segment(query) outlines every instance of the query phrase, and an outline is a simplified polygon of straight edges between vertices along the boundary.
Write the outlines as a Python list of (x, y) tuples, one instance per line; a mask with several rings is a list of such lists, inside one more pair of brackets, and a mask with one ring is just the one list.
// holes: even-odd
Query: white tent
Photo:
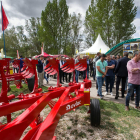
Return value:
[(97, 52), (106, 53), (110, 48), (105, 44), (100, 35), (101, 34), (99, 34), (94, 44), (88, 49), (82, 52), (79, 52), (79, 54), (86, 54), (87, 53), (92, 54), (96, 54)]

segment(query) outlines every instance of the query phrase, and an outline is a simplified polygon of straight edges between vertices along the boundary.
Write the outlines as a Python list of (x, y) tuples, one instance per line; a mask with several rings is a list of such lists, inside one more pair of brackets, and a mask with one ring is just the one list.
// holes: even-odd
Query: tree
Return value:
[(37, 54), (40, 54), (41, 52), (41, 42), (39, 40), (39, 32), (38, 34), (40, 23), (40, 18), (36, 18), (32, 17), (30, 18), (32, 19), (26, 20), (26, 23), (25, 28), (28, 34), (28, 37), (24, 36), (23, 35), (23, 40), (26, 42), (28, 42), (24, 44), (25, 50), (26, 50), (26, 54), (29, 56), (33, 56)]
[(94, 18), (96, 13), (96, 5), (94, 0), (91, 0), (91, 5), (89, 5), (89, 7), (87, 11), (86, 10), (85, 22), (84, 23), (85, 29), (84, 33), (86, 34), (86, 41), (87, 47), (91, 47), (91, 46), (96, 39), (96, 35), (95, 35), (97, 27), (96, 18)]
[(135, 32), (135, 28), (136, 29), (132, 22), (133, 22), (137, 12), (137, 8), (134, 3), (134, 0), (116, 0), (114, 6), (114, 11), (113, 15), (114, 23), (114, 33), (115, 39), (114, 37), (115, 43), (116, 44), (117, 44), (122, 41), (130, 39)]
[[(66, 3), (66, 0), (59, 0), (59, 3), (57, 0), (53, 0), (52, 4), (50, 1), (49, 1), (46, 6), (44, 11), (42, 11), (41, 16), (41, 24), (39, 32), (40, 39), (45, 45), (45, 51), (52, 54), (58, 54), (63, 52), (64, 47), (63, 45), (65, 44), (66, 46), (66, 42), (64, 43), (64, 39), (62, 38), (66, 37), (68, 30), (67, 28), (68, 22), (67, 23), (69, 15), (68, 12), (68, 7)], [(64, 50), (65, 52), (66, 50), (66, 49)]]
[(85, 23), (84, 22), (85, 28), (85, 33), (87, 33), (87, 36), (86, 41), (89, 46), (91, 46), (91, 43), (95, 41), (95, 37), (96, 39), (99, 33), (100, 34), (105, 43), (111, 48), (113, 46), (121, 41), (129, 39), (135, 32), (135, 27), (132, 23), (136, 15), (137, 9), (135, 5), (134, 7), (134, 0), (91, 0), (91, 4), (86, 12)]
[[(87, 42), (91, 47), (91, 43), (95, 41), (99, 33), (102, 37), (102, 38), (109, 47), (111, 47), (111, 40), (113, 27), (112, 22), (112, 15), (114, 0), (91, 0), (91, 4), (86, 12), (85, 24), (84, 24), (86, 28), (85, 32), (88, 32), (87, 41)], [(91, 39), (92, 36), (92, 41)]]
[[(6, 51), (6, 55), (16, 58), (17, 56), (17, 50), (21, 49), (20, 48), (19, 43), (17, 36), (16, 29), (14, 26), (12, 28), (8, 29), (5, 30), (5, 41)], [(1, 35), (1, 39), (3, 40), (3, 35)], [(3, 41), (1, 42), (2, 44), (2, 49), (3, 47)]]
[(70, 36), (72, 41), (72, 48), (71, 52), (72, 50), (72, 55), (76, 54), (75, 53), (76, 48), (79, 52), (79, 47), (81, 46), (79, 46), (81, 41), (82, 41), (80, 33), (81, 26), (82, 24), (81, 15), (79, 12), (77, 16), (74, 12), (71, 16), (70, 14), (70, 19), (71, 25), (70, 23), (71, 28), (71, 32)]

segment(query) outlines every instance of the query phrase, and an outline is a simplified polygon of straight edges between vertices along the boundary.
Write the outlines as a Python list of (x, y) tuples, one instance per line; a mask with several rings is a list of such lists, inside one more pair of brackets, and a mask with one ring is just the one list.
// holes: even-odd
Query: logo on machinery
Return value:
[(76, 100), (76, 103), (69, 105), (66, 106), (66, 110), (69, 110), (74, 108), (80, 105), (81, 103), (81, 101), (79, 101), (77, 102)]

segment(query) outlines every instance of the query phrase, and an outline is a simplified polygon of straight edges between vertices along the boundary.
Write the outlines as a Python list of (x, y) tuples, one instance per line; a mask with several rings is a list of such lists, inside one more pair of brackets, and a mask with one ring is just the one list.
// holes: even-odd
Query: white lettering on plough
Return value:
[(81, 101), (78, 101), (77, 103), (77, 100), (75, 104), (69, 105), (66, 106), (66, 110), (69, 110), (74, 108), (80, 105), (81, 103)]

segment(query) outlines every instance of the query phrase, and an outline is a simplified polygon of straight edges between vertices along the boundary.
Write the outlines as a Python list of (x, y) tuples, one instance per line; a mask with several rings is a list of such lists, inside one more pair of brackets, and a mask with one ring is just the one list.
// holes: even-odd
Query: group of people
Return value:
[[(126, 110), (129, 110), (129, 99), (134, 100), (134, 95), (135, 97), (135, 108), (139, 108), (139, 104), (140, 84), (140, 51), (135, 52), (133, 59), (127, 52), (124, 53), (122, 57), (118, 55), (116, 56), (107, 54), (107, 55), (98, 52), (94, 59), (89, 59), (89, 56), (83, 56), (83, 58), (87, 60), (87, 70), (82, 72), (75, 70), (75, 81), (78, 83), (79, 76), (82, 76), (83, 79), (85, 79), (87, 74), (87, 79), (89, 76), (93, 77), (93, 80), (96, 80), (97, 97), (99, 95), (102, 100), (104, 96), (108, 95), (110, 93), (113, 97), (113, 93), (112, 90), (115, 86), (115, 80), (116, 82), (116, 92), (115, 99), (119, 99), (119, 91), (121, 91), (121, 99), (122, 98), (124, 98), (124, 94), (128, 93), (127, 94), (126, 97), (126, 101), (125, 106), (126, 104)], [(49, 76), (46, 72), (45, 74), (44, 68), (49, 62), (49, 57), (48, 57), (44, 60), (44, 56), (40, 56), (38, 59), (37, 69), (38, 73), (39, 81), (39, 87), (43, 87), (43, 79), (46, 79), (47, 83), (49, 82)], [(59, 66), (58, 64), (59, 70), (59, 81), (62, 85), (64, 82), (68, 82), (67, 83), (71, 82), (72, 77), (72, 73), (66, 73), (61, 70), (61, 66), (70, 58), (66, 58), (60, 55), (57, 59), (59, 60)], [(75, 64), (79, 62), (80, 58), (81, 59), (79, 55), (75, 57)], [(103, 96), (102, 91), (102, 85), (106, 86), (106, 91)], [(20, 70), (23, 66), (22, 55), (20, 58)], [(121, 90), (119, 88), (121, 82)], [(56, 78), (56, 75), (53, 77)]]
[[(126, 100), (126, 104), (125, 102), (127, 112), (129, 109), (129, 102), (130, 98), (133, 99), (134, 99), (134, 95), (136, 96), (135, 101), (135, 108), (139, 109), (139, 103), (140, 85), (140, 51), (135, 52), (133, 59), (132, 57), (128, 58), (129, 56), (127, 55), (129, 55), (126, 51), (123, 55), (123, 58), (120, 58), (118, 55), (116, 60), (114, 55), (111, 57), (108, 53), (108, 55), (97, 53), (97, 57), (93, 60), (96, 62), (96, 69), (97, 87), (98, 91), (97, 92), (97, 96), (100, 96), (101, 100), (104, 96), (102, 93), (102, 87), (105, 81), (106, 89), (105, 95), (107, 95), (109, 91), (108, 90), (109, 85), (110, 87), (110, 94), (113, 95), (112, 90), (113, 86), (114, 88), (115, 76), (116, 78), (116, 92), (115, 99), (118, 99), (119, 95), (119, 86), (121, 81), (121, 98), (124, 98), (124, 95), (127, 90)], [(127, 89), (128, 87), (128, 91)]]

